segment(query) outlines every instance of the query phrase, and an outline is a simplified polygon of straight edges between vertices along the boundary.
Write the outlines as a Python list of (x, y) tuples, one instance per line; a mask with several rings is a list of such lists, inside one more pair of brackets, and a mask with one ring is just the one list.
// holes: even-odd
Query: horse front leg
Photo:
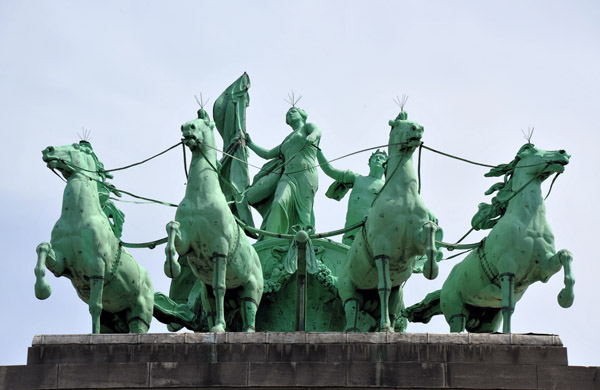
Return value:
[(391, 293), (391, 279), (389, 267), (390, 257), (386, 255), (376, 255), (374, 258), (378, 274), (378, 293), (380, 300), (380, 309), (381, 313), (380, 326), (380, 331), (391, 332), (393, 331), (390, 320), (389, 311), (389, 300)]
[(430, 221), (426, 223), (423, 227), (422, 234), (424, 235), (423, 240), (425, 244), (425, 253), (427, 257), (427, 261), (424, 266), (423, 271), (424, 276), (428, 279), (432, 280), (436, 278), (439, 272), (439, 270), (436, 258), (437, 258), (437, 250), (435, 246), (435, 233), (439, 228), (435, 223)]
[(557, 298), (558, 302), (561, 307), (566, 308), (570, 307), (573, 303), (574, 299), (574, 291), (573, 287), (575, 283), (575, 279), (571, 267), (573, 259), (572, 253), (568, 250), (562, 249), (553, 257), (558, 257), (558, 259), (562, 265), (564, 270), (564, 283), (565, 287), (560, 291)]
[(51, 252), (53, 256), (53, 251), (50, 243), (45, 242), (38, 245), (36, 249), (37, 257), (37, 262), (34, 271), (36, 278), (35, 287), (35, 294), (38, 299), (43, 300), (47, 299), (51, 294), (52, 291), (50, 286), (46, 280), (44, 279), (45, 275), (46, 260)]
[(166, 259), (164, 266), (164, 271), (167, 276), (172, 279), (177, 277), (181, 271), (181, 267), (177, 260), (177, 252), (175, 246), (175, 241), (181, 242), (181, 238), (180, 223), (176, 221), (171, 221), (166, 225), (167, 237), (167, 241), (165, 249)]
[(226, 327), (224, 315), (224, 299), (226, 288), (226, 277), (227, 255), (215, 253), (212, 255), (211, 259), (214, 265), (213, 277), (212, 281), (213, 287), (213, 293), (215, 297), (216, 315), (214, 327), (212, 329), (213, 332), (224, 332)]
[(501, 288), (502, 297), (502, 301), (501, 308), (503, 320), (503, 333), (511, 333), (511, 318), (514, 311), (515, 305), (514, 296), (515, 274), (511, 272), (505, 272), (499, 275)]

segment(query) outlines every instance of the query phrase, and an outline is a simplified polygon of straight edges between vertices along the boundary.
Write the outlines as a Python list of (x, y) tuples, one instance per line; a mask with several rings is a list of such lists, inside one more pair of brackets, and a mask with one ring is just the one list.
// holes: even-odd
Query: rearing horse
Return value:
[(177, 208), (175, 219), (167, 224), (168, 239), (166, 250), (165, 274), (172, 278), (179, 274), (180, 266), (176, 259), (176, 255), (187, 256), (192, 271), (196, 277), (206, 285), (212, 287), (215, 300), (215, 305), (205, 294), (202, 301), (206, 311), (210, 312), (209, 308), (216, 307), (216, 317), (211, 331), (225, 332), (224, 299), (226, 288), (234, 288), (241, 287), (240, 295), (242, 302), (241, 309), (244, 331), (254, 332), (256, 312), (263, 294), (263, 279), (261, 263), (258, 256), (247, 237), (237, 223), (220, 188), (215, 147), (214, 126), (205, 110), (201, 109), (198, 118), (182, 125), (183, 141), (192, 151), (192, 156), (185, 196)]
[(438, 274), (437, 251), (435, 244), (435, 235), (438, 230), (435, 219), (424, 203), (418, 192), (417, 182), (412, 157), (416, 147), (420, 145), (424, 128), (417, 123), (407, 120), (407, 113), (403, 110), (395, 120), (388, 122), (392, 127), (390, 133), (386, 183), (373, 203), (365, 224), (354, 240), (338, 279), (338, 291), (343, 303), (346, 316), (346, 331), (357, 331), (357, 320), (362, 297), (358, 290), (378, 290), (381, 314), (380, 331), (393, 331), (390, 320), (389, 304), (391, 295), (394, 303), (402, 300), (402, 284), (411, 276), (416, 260), (426, 254), (427, 258), (424, 268), (424, 274), (429, 279), (434, 279)]
[(104, 185), (98, 173), (102, 166), (88, 142), (82, 141), (71, 145), (49, 147), (43, 150), (43, 161), (47, 163), (48, 167), (60, 171), (67, 181), (64, 193), (61, 216), (52, 230), (51, 243), (41, 243), (37, 248), (37, 257), (35, 291), (37, 299), (47, 299), (51, 293), (50, 285), (44, 280), (45, 266), (57, 276), (64, 276), (70, 279), (80, 298), (88, 304), (92, 319), (92, 333), (108, 332), (112, 333), (119, 332), (143, 333), (148, 331), (152, 319), (154, 299), (153, 286), (149, 275), (120, 244), (119, 240), (111, 228), (111, 223), (102, 209), (98, 186)]
[(423, 301), (407, 309), (404, 314), (413, 322), (428, 322), (435, 314), (444, 314), (451, 332), (462, 332), (465, 328), (470, 332), (492, 332), (497, 330), (502, 319), (504, 333), (511, 333), (511, 317), (517, 302), (532, 283), (539, 281), (546, 282), (563, 267), (565, 286), (558, 295), (558, 301), (561, 307), (570, 307), (574, 299), (573, 286), (575, 281), (571, 270), (572, 254), (565, 249), (555, 252), (553, 232), (546, 219), (546, 211), (541, 189), (541, 183), (554, 173), (562, 173), (570, 157), (564, 150), (546, 151), (535, 148), (533, 144), (527, 143), (520, 149), (512, 162), (492, 169), (486, 176), (505, 176), (503, 182), (495, 184), (485, 194), (499, 191), (491, 204), (480, 204), (478, 213), (473, 217), (472, 226), (476, 229), (493, 229), (481, 245), (453, 268), (443, 285), (442, 289), (429, 294)]

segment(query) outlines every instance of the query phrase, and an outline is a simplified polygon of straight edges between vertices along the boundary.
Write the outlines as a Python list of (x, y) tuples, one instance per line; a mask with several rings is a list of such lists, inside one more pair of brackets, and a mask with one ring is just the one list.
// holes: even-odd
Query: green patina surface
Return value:
[[(181, 125), (182, 142), (192, 153), (185, 196), (178, 206), (174, 220), (167, 224), (165, 274), (172, 279), (169, 295), (154, 291), (148, 273), (134, 261), (120, 240), (125, 215), (109, 200), (109, 194), (121, 195), (106, 179), (113, 178), (99, 161), (88, 142), (44, 149), (43, 160), (67, 180), (61, 216), (52, 231), (51, 242), (38, 245), (35, 292), (38, 299), (47, 299), (51, 290), (44, 278), (46, 267), (57, 276), (69, 277), (81, 299), (89, 303), (93, 332), (147, 332), (153, 315), (173, 332), (185, 327), (194, 331), (371, 331), (406, 331), (407, 320), (428, 322), (432, 315), (444, 314), (452, 332), (489, 332), (497, 330), (502, 320), (504, 332), (510, 332), (510, 321), (515, 305), (529, 285), (537, 281), (545, 282), (563, 267), (565, 287), (558, 296), (559, 305), (569, 307), (573, 301), (572, 254), (565, 250), (555, 251), (552, 231), (546, 220), (540, 184), (553, 173), (562, 173), (570, 157), (563, 151), (547, 152), (526, 143), (511, 163), (495, 167), (485, 176), (501, 176), (505, 180), (492, 186), (486, 194), (497, 193), (490, 204), (481, 204), (471, 223), (474, 229), (492, 229), (490, 236), (452, 270), (442, 289), (429, 294), (424, 301), (405, 310), (402, 287), (412, 273), (423, 273), (427, 279), (435, 279), (442, 253), (439, 247), (454, 247), (441, 241), (443, 234), (437, 220), (422, 200), (413, 160), (415, 149), (422, 145), (423, 126), (408, 120), (404, 108), (390, 124), (388, 155), (378, 149), (369, 159), (369, 174), (365, 176), (333, 167), (319, 148), (321, 132), (307, 117), (292, 95), (286, 121), (292, 130), (279, 145), (268, 150), (254, 143), (246, 131), (246, 110), (249, 104), (250, 79), (245, 73), (218, 97), (213, 108), (217, 130), (223, 139), (224, 152), (218, 161), (213, 123), (202, 106), (198, 112), (198, 118)], [(317, 160), (325, 174), (335, 180), (325, 195), (339, 201), (350, 191), (342, 243), (323, 238), (330, 235), (315, 233), (314, 199), (318, 189)], [(248, 170), (247, 158), (250, 150), (268, 161), (251, 181)], [(263, 217), (260, 229), (256, 229), (249, 207), (254, 207)], [(253, 245), (247, 236), (259, 238)]]
[(558, 302), (563, 307), (571, 307), (574, 297), (574, 279), (571, 268), (572, 254), (566, 250), (555, 251), (553, 232), (546, 219), (546, 211), (541, 189), (541, 183), (554, 173), (562, 173), (570, 157), (565, 151), (546, 151), (536, 148), (529, 142), (521, 148), (512, 162), (493, 169), (485, 176), (503, 176), (504, 180), (490, 188), (486, 194), (498, 192), (491, 204), (480, 204), (478, 213), (473, 217), (472, 224), (475, 229), (492, 229), (487, 238), (462, 261), (453, 268), (441, 290), (429, 294), (424, 301), (407, 309), (406, 314), (411, 321), (428, 322), (433, 315), (444, 314), (452, 332), (460, 332), (466, 329), (470, 332), (492, 332), (498, 330), (501, 320), (504, 333), (511, 332), (511, 319), (516, 303), (523, 295), (529, 286), (537, 281), (546, 282), (563, 267), (565, 288), (558, 294)]
[[(115, 229), (115, 222), (109, 220), (109, 216), (122, 215), (113, 205), (110, 212), (106, 213), (107, 193), (111, 187), (105, 181), (106, 175), (97, 172), (103, 168), (88, 142), (84, 141), (70, 145), (49, 147), (43, 151), (43, 159), (49, 168), (58, 170), (67, 181), (64, 193), (61, 215), (53, 228), (50, 243), (42, 243), (37, 247), (38, 259), (35, 271), (36, 277), (35, 292), (38, 299), (47, 299), (52, 291), (44, 278), (45, 266), (56, 276), (65, 276), (71, 281), (79, 297), (88, 304), (92, 319), (92, 333), (109, 332), (147, 332), (152, 319), (154, 296), (153, 286), (149, 275), (121, 245), (115, 231), (120, 234), (120, 226)], [(122, 224), (122, 220), (116, 220), (117, 225)]]

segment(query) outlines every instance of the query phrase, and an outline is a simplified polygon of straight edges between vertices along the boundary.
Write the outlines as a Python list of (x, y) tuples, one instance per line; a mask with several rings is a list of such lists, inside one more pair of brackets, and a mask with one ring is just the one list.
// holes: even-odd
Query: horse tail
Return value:
[(442, 314), (442, 311), (440, 307), (440, 300), (441, 290), (437, 290), (425, 296), (424, 300), (403, 310), (402, 312), (402, 316), (407, 318), (411, 322), (415, 322), (428, 323), (434, 315)]

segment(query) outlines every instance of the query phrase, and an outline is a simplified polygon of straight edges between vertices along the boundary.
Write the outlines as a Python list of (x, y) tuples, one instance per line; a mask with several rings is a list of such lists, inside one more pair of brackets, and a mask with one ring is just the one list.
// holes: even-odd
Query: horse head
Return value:
[[(207, 112), (203, 109), (200, 109), (198, 113), (199, 118), (184, 123), (181, 127), (183, 138), (182, 142), (189, 147), (192, 152), (201, 149), (207, 152), (206, 148), (203, 145), (215, 146), (215, 141), (213, 129), (215, 125), (214, 122), (211, 122)], [(215, 150), (207, 150), (213, 152)]]
[(514, 176), (523, 175), (530, 178), (535, 177), (540, 177), (542, 181), (546, 179), (551, 175), (555, 173), (559, 174), (564, 172), (565, 166), (569, 163), (570, 156), (565, 150), (551, 151), (547, 151), (537, 148), (532, 143), (527, 143), (520, 148), (515, 159), (515, 168)]
[(86, 141), (79, 141), (81, 142), (62, 146), (49, 146), (42, 151), (42, 158), (50, 169), (56, 169), (61, 172), (64, 177), (68, 179), (72, 175), (83, 171), (88, 175), (92, 175), (97, 172), (103, 170), (103, 166), (93, 151), (90, 143)]
[(406, 111), (402, 111), (395, 120), (390, 120), (389, 124), (391, 127), (389, 142), (389, 146), (390, 154), (408, 151), (413, 152), (416, 147), (420, 145), (424, 130), (424, 127), (415, 122), (407, 120), (407, 115)]
[(564, 167), (568, 164), (570, 157), (564, 150), (552, 151), (547, 151), (537, 148), (529, 142), (521, 147), (513, 161), (507, 164), (501, 164), (493, 168), (483, 176), (490, 177), (504, 176), (504, 181), (495, 184), (486, 191), (486, 196), (498, 191), (491, 204), (481, 203), (477, 212), (470, 223), (475, 230), (492, 228), (504, 214), (510, 200), (528, 184), (536, 180), (541, 183), (554, 173), (560, 174), (564, 171)]

